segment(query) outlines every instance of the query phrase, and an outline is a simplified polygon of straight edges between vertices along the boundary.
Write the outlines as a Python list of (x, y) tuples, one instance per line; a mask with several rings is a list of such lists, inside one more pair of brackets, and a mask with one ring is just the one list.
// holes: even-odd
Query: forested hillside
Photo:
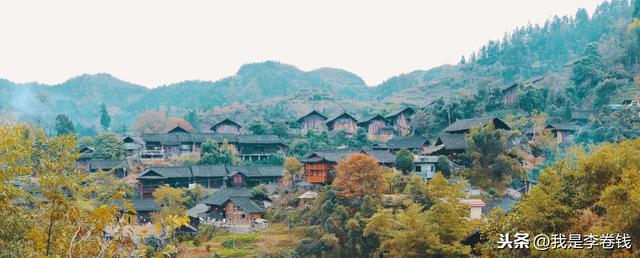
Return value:
[(548, 112), (554, 120), (565, 120), (570, 109), (598, 109), (636, 96), (639, 91), (634, 79), (639, 73), (640, 47), (638, 41), (639, 29), (632, 24), (632, 6), (627, 0), (615, 0), (601, 4), (591, 16), (582, 8), (572, 17), (553, 17), (544, 24), (530, 24), (505, 35), (503, 39), (489, 42), (474, 53), (462, 57), (460, 64), (440, 66), (426, 71), (415, 71), (393, 77), (376, 86), (367, 86), (361, 78), (347, 71), (331, 68), (303, 71), (293, 66), (272, 61), (244, 65), (232, 76), (216, 81), (186, 81), (150, 89), (124, 81), (107, 74), (82, 75), (56, 85), (46, 85), (35, 83), (17, 84), (7, 80), (0, 81), (0, 105), (4, 116), (34, 123), (51, 131), (56, 114), (67, 114), (82, 134), (93, 134), (99, 127), (99, 105), (104, 102), (113, 120), (110, 126), (130, 129), (137, 115), (147, 110), (161, 110), (172, 116), (184, 117), (193, 110), (199, 119), (206, 120), (233, 114), (231, 107), (253, 111), (257, 119), (271, 120), (290, 119), (310, 109), (326, 110), (329, 114), (344, 110), (360, 115), (382, 112), (401, 105), (424, 107), (436, 102), (441, 110), (452, 110), (440, 127), (462, 117), (471, 117), (495, 112), (505, 114), (499, 89), (514, 82), (524, 82), (536, 78), (545, 78), (523, 88), (528, 103), (518, 103), (518, 107), (507, 112), (515, 115), (535, 110)]

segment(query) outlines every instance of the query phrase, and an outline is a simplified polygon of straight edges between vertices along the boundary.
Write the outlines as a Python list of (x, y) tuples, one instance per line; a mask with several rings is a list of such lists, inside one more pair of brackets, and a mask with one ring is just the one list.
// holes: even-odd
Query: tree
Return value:
[(96, 134), (95, 147), (93, 158), (97, 159), (109, 159), (120, 160), (125, 157), (126, 151), (124, 144), (118, 137), (118, 136), (111, 132), (100, 132)]
[(466, 136), (467, 150), (467, 155), (473, 160), (473, 173), (479, 173), (480, 182), (471, 182), (479, 185), (485, 189), (491, 186), (497, 187), (500, 189), (506, 186), (512, 177), (517, 175), (518, 169), (516, 160), (508, 155), (506, 145), (507, 138), (502, 131), (496, 129), (491, 121), (488, 125), (472, 129), (470, 133)]
[(598, 50), (598, 45), (595, 43), (591, 43), (587, 45), (582, 58), (573, 65), (573, 73), (571, 78), (575, 85), (572, 93), (580, 100), (587, 96), (591, 91), (604, 77), (604, 64), (601, 56)]
[(292, 186), (295, 179), (295, 177), (301, 173), (303, 168), (303, 164), (294, 156), (288, 156), (290, 157), (286, 157), (284, 164), (285, 171), (286, 173), (284, 177), (290, 179)]
[(68, 116), (64, 114), (60, 114), (56, 116), (55, 121), (55, 130), (57, 135), (73, 134), (76, 133), (73, 124)]
[(172, 117), (168, 119), (168, 123), (169, 123), (168, 129), (172, 129), (179, 126), (188, 131), (193, 132), (195, 131), (195, 128), (185, 120), (181, 118)]
[[(124, 199), (126, 189), (118, 189), (104, 195), (110, 196), (106, 203), (91, 205), (96, 183), (91, 176), (77, 170), (75, 163), (77, 158), (76, 143), (72, 134), (53, 137), (46, 137), (42, 130), (29, 128), (23, 125), (0, 126), (0, 144), (4, 147), (0, 152), (0, 177), (0, 202), (4, 204), (0, 206), (0, 257), (97, 257), (101, 256), (116, 257), (131, 255), (136, 253), (133, 247), (135, 234), (127, 230), (130, 226), (128, 222), (133, 221), (131, 202)], [(38, 182), (37, 191), (46, 202), (40, 201), (22, 187), (13, 183), (18, 181), (32, 187), (34, 182)], [(102, 236), (107, 228), (111, 229), (109, 238), (94, 236)], [(18, 199), (24, 200), (30, 208), (26, 208), (25, 203), (14, 201)], [(113, 203), (122, 202), (120, 208)]]
[(289, 133), (289, 128), (284, 122), (278, 121), (272, 125), (271, 132), (276, 135), (282, 138), (287, 138), (290, 136)]
[(413, 155), (409, 150), (405, 149), (402, 149), (396, 154), (395, 159), (395, 167), (399, 170), (403, 172), (405, 174), (412, 170), (413, 168)]
[(137, 116), (134, 126), (137, 132), (142, 133), (163, 133), (167, 131), (170, 125), (165, 113), (161, 111), (147, 110)]
[(353, 154), (337, 163), (336, 170), (336, 177), (333, 184), (337, 191), (338, 195), (350, 201), (353, 206), (358, 206), (365, 196), (370, 196), (375, 199), (380, 199), (385, 187), (384, 178), (382, 174), (382, 169), (376, 160), (368, 155), (364, 154)]
[(180, 188), (174, 188), (168, 185), (169, 184), (164, 184), (156, 189), (153, 193), (153, 196), (159, 205), (164, 208), (172, 214), (177, 215), (181, 215), (186, 210), (184, 205), (188, 200), (185, 190)]
[(251, 198), (260, 200), (268, 198), (268, 189), (266, 185), (265, 184), (261, 184), (259, 185), (254, 187), (251, 191)]
[(101, 103), (100, 108), (100, 124), (104, 130), (108, 130), (110, 126), (111, 120), (111, 118), (108, 112), (107, 107), (105, 103)]
[(197, 164), (204, 165), (218, 165), (227, 164), (229, 165), (237, 163), (235, 156), (233, 152), (227, 142), (226, 147), (224, 142), (222, 148), (214, 139), (208, 139), (201, 147), (201, 157)]
[(187, 114), (185, 118), (186, 121), (197, 130), (200, 130), (201, 126), (201, 124), (197, 116), (197, 114), (195, 110), (190, 110)]
[(438, 171), (442, 173), (445, 177), (450, 177), (451, 175), (451, 171), (450, 162), (448, 158), (446, 156), (442, 155), (438, 157), (438, 160), (435, 166), (436, 171)]
[(256, 120), (251, 123), (248, 128), (251, 133), (259, 135), (264, 135), (268, 133), (267, 128), (265, 124), (263, 122)]
[(423, 135), (427, 133), (428, 131), (429, 124), (430, 120), (428, 115), (427, 114), (427, 113), (422, 110), (418, 110), (412, 117), (411, 122), (411, 126), (415, 135)]

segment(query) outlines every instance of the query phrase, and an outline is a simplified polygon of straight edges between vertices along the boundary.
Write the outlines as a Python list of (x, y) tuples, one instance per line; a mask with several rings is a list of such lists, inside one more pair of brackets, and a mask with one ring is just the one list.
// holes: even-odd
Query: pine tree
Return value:
[(100, 123), (102, 127), (104, 130), (108, 130), (110, 126), (111, 120), (111, 118), (108, 112), (107, 107), (105, 103), (101, 103), (100, 108)]
[(55, 121), (55, 130), (57, 135), (73, 134), (75, 131), (73, 124), (68, 116), (64, 114), (60, 114), (56, 116)]

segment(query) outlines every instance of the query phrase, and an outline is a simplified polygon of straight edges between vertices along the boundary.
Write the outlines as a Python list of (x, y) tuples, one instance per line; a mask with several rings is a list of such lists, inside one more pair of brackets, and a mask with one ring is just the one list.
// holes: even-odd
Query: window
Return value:
[(422, 166), (421, 165), (417, 165), (415, 168), (415, 172), (421, 172), (422, 168), (421, 170)]
[(241, 217), (242, 218), (244, 219), (245, 218), (245, 214), (242, 214)]
[(431, 172), (435, 172), (435, 166), (433, 165), (431, 165)]

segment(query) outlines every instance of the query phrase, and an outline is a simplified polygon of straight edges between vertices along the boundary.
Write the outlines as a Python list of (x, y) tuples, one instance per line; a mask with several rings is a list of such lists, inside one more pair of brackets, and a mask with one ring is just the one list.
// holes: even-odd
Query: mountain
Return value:
[[(214, 119), (222, 114), (234, 114), (232, 107), (268, 119), (289, 119), (301, 112), (312, 109), (325, 110), (329, 113), (347, 111), (358, 114), (381, 112), (400, 105), (425, 106), (441, 98), (450, 105), (450, 110), (463, 113), (462, 117), (480, 115), (493, 111), (499, 104), (491, 103), (500, 98), (500, 92), (494, 91), (505, 85), (545, 76), (528, 94), (537, 97), (535, 108), (549, 112), (553, 116), (560, 116), (559, 110), (578, 107), (585, 108), (598, 107), (636, 94), (633, 78), (640, 74), (640, 28), (631, 29), (631, 4), (625, 0), (613, 0), (599, 5), (591, 17), (582, 8), (572, 17), (554, 17), (541, 25), (530, 25), (517, 29), (500, 40), (489, 42), (456, 65), (443, 65), (427, 70), (419, 70), (389, 78), (379, 85), (369, 86), (359, 77), (351, 72), (334, 68), (322, 68), (310, 71), (302, 71), (294, 66), (273, 61), (245, 64), (235, 74), (217, 81), (185, 81), (150, 89), (118, 79), (108, 74), (80, 75), (55, 86), (33, 83), (18, 84), (7, 80), (0, 80), (0, 108), (18, 120), (32, 122), (51, 129), (54, 115), (65, 113), (80, 127), (90, 131), (98, 127), (98, 105), (105, 102), (113, 119), (112, 126), (123, 125), (130, 126), (138, 114), (150, 109), (166, 111), (170, 116), (183, 116), (190, 110), (196, 110), (200, 117)], [(590, 60), (596, 60), (597, 67)]]

